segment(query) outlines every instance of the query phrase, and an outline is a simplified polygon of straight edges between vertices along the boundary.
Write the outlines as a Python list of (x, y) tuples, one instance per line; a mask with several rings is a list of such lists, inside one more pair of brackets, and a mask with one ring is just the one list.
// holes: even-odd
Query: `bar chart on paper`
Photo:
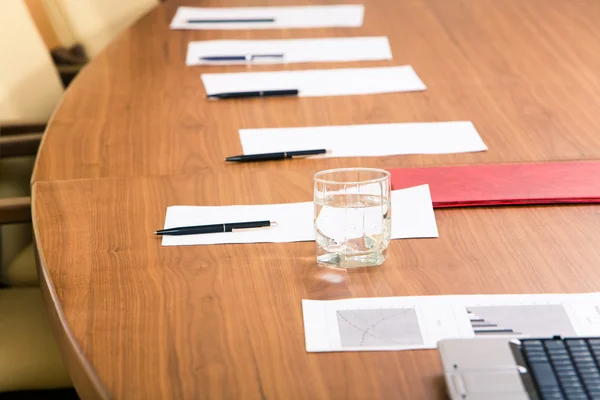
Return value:
[(600, 336), (600, 293), (577, 294), (474, 295), (424, 296), (375, 298), (358, 298), (325, 301), (302, 300), (306, 348), (307, 352), (404, 350), (435, 349), (439, 340), (447, 338), (502, 337), (522, 338), (531, 337), (549, 337), (560, 335), (564, 337), (583, 336)]
[(559, 334), (564, 336), (575, 335), (574, 329), (568, 315), (562, 305), (515, 305), (513, 306), (489, 306), (467, 307), (467, 312), (475, 336), (493, 336), (497, 335), (520, 336), (551, 336)]

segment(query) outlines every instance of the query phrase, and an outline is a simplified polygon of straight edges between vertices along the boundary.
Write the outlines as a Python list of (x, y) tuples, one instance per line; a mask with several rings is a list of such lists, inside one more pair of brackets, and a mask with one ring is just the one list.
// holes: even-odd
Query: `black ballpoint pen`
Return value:
[(246, 18), (242, 19), (195, 19), (187, 20), (187, 22), (192, 24), (197, 23), (264, 23), (275, 22), (275, 18), (258, 18), (254, 19), (250, 18)]
[(246, 62), (253, 61), (256, 59), (273, 58), (279, 59), (283, 58), (284, 54), (248, 54), (246, 55), (224, 56), (210, 56), (200, 57), (200, 61), (248, 61)]
[(289, 96), (297, 96), (300, 92), (296, 89), (286, 89), (284, 90), (271, 90), (259, 91), (237, 92), (232, 92), (218, 93), (207, 95), (208, 98), (225, 99), (243, 98), (262, 97)]
[(218, 233), (231, 232), (241, 230), (272, 227), (277, 225), (277, 223), (271, 221), (265, 220), (263, 221), (240, 222), (234, 223), (227, 223), (207, 225), (189, 226), (180, 227), (158, 230), (154, 232), (157, 235), (184, 235), (199, 234)]
[(296, 151), (280, 152), (270, 153), (254, 154), (242, 155), (227, 157), (224, 161), (237, 162), (264, 161), (276, 160), (289, 159), (313, 155), (323, 154), (327, 153), (327, 149), (315, 149), (313, 150), (304, 150)]

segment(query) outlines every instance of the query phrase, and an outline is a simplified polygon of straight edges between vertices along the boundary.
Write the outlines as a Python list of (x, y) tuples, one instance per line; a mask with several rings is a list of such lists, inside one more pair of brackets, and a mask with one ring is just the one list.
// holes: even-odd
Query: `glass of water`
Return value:
[(367, 168), (344, 168), (318, 172), (314, 177), (314, 227), (317, 246), (317, 260), (319, 264), (348, 268), (382, 265), (387, 258), (389, 241), (391, 237), (391, 200), (390, 173), (384, 170)]

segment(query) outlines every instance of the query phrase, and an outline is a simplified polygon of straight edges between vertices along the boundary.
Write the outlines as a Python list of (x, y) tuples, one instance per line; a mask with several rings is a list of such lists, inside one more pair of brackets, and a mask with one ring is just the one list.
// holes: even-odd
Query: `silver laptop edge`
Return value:
[(539, 400), (533, 382), (518, 351), (515, 350), (519, 340), (508, 338), (472, 338), (470, 339), (445, 339), (438, 342), (438, 348), (444, 371), (448, 392), (452, 400), (463, 400), (467, 399), (480, 400)]

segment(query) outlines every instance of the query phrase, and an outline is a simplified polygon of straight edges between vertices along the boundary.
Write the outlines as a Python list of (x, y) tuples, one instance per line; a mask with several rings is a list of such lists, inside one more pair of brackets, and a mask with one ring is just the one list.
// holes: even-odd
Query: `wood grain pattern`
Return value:
[(69, 375), (81, 399), (90, 400), (104, 400), (109, 399), (113, 396), (109, 394), (90, 364), (83, 354), (79, 345), (66, 321), (65, 315), (57, 297), (48, 269), (45, 263), (45, 258), (43, 254), (40, 256), (40, 246), (38, 246), (36, 241), (35, 251), (36, 265), (40, 283), (40, 287), (45, 304), (50, 323), (63, 361), (68, 370)]
[[(600, 38), (600, 3), (594, 0), (366, 0), (365, 25), (359, 29), (243, 31), (170, 31), (167, 26), (179, 4), (199, 5), (197, 0), (165, 2), (114, 41), (77, 76), (48, 127), (41, 146), (33, 179), (32, 208), (42, 286), (66, 362), (82, 398), (148, 399), (363, 399), (386, 398), (437, 399), (446, 396), (436, 351), (306, 354), (300, 300), (369, 296), (573, 292), (597, 291), (600, 254), (600, 206), (546, 206), (436, 210), (440, 239), (392, 240), (389, 260), (380, 268), (350, 271), (317, 268), (314, 243), (303, 243), (162, 247), (152, 232), (163, 225), (167, 205), (221, 205), (309, 201), (312, 197), (312, 174), (321, 169), (344, 166), (388, 167), (584, 159), (600, 159), (600, 75), (600, 53), (592, 51)], [(251, 67), (255, 70), (300, 69), (411, 64), (429, 88), (426, 92), (363, 96), (206, 102), (199, 74), (209, 71), (245, 71), (244, 67), (184, 67), (187, 41), (226, 38), (282, 38), (389, 35), (394, 55), (394, 62), (333, 63)], [(490, 149), (487, 153), (331, 159), (226, 165), (222, 158), (240, 152), (238, 128), (279, 127), (472, 119)], [(202, 6), (310, 4), (311, 0), (202, 0)]]
[(216, 205), (290, 202), (311, 199), (311, 177), (299, 172), (264, 172), (41, 182), (34, 184), (35, 230), (43, 259), (67, 322), (82, 351), (114, 398), (140, 399), (193, 398), (321, 398), (437, 398), (443, 395), (439, 363), (435, 351), (310, 354), (305, 353), (301, 306), (302, 298), (325, 299), (366, 296), (506, 293), (583, 292), (596, 290), (598, 280), (600, 206), (526, 207), (436, 210), (440, 239), (392, 240), (390, 258), (383, 267), (345, 272), (315, 267), (315, 242), (300, 243), (162, 247), (152, 231), (163, 226), (166, 206), (178, 204)]
[[(53, 119), (39, 159), (35, 180), (193, 173), (224, 170), (306, 169), (312, 172), (328, 167), (357, 166), (383, 167), (600, 158), (600, 114), (594, 111), (600, 107), (600, 52), (594, 51), (600, 38), (600, 3), (592, 0), (534, 0), (512, 1), (482, 0), (368, 0), (366, 4), (365, 22), (362, 28), (305, 29), (254, 31), (170, 31), (167, 25), (181, 1), (166, 2), (115, 41), (80, 73)], [(226, 156), (240, 153), (238, 128), (282, 127), (449, 120), (472, 120), (490, 150), (482, 153), (446, 155), (424, 155), (265, 163), (230, 166), (222, 162)], [(222, 72), (402, 65), (411, 64), (428, 87), (426, 92), (340, 97), (207, 101), (199, 75), (205, 72)], [(395, 60), (357, 63), (313, 63), (273, 66), (185, 67), (185, 55), (188, 41), (225, 38), (283, 38), (388, 35)], [(313, 3), (308, 0), (227, 0), (205, 0), (201, 6), (288, 4)], [(338, 3), (332, 0), (319, 3)]]

